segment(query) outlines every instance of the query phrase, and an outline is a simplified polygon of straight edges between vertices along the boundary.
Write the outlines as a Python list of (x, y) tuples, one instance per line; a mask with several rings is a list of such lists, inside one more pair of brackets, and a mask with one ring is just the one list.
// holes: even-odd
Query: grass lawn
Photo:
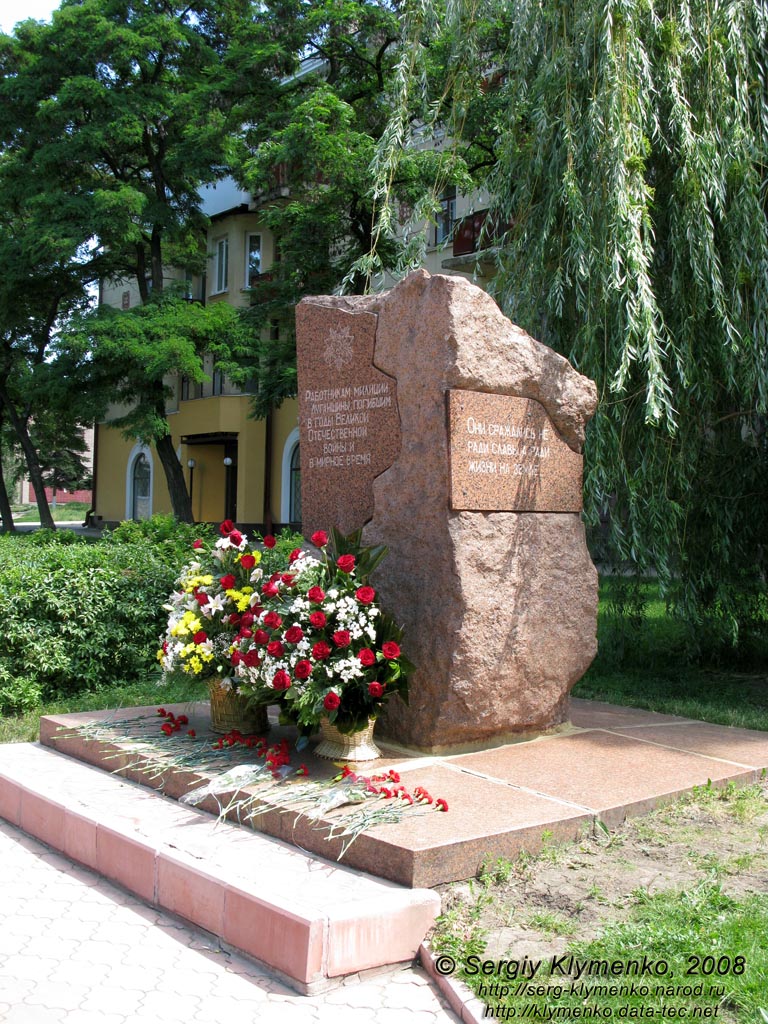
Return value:
[[(72, 502), (64, 504), (60, 503), (50, 509), (55, 522), (72, 521), (82, 522), (90, 507), (87, 503), (79, 502)], [(14, 514), (14, 523), (19, 524), (32, 524), (40, 522), (40, 516), (37, 506), (33, 506), (22, 512)]]

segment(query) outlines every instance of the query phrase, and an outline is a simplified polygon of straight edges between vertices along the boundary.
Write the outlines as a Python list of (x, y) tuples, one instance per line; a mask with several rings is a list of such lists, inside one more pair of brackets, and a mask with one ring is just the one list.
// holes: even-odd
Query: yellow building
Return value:
[[(209, 361), (205, 368), (209, 379), (202, 386), (177, 378), (166, 381), (174, 394), (166, 406), (173, 443), (185, 473), (195, 521), (219, 522), (227, 517), (240, 524), (271, 531), (282, 525), (301, 525), (298, 409), (296, 400), (285, 401), (266, 421), (250, 419), (251, 402), (249, 392), (235, 387)], [(224, 301), (240, 307), (250, 304), (250, 288), (257, 276), (269, 272), (276, 253), (271, 231), (260, 222), (257, 204), (228, 180), (207, 191), (204, 208), (211, 221), (207, 234), (208, 270), (203, 277), (185, 283), (190, 298), (207, 303)], [(121, 430), (109, 424), (124, 411), (114, 406), (97, 428), (94, 450), (94, 520), (107, 524), (172, 511), (163, 469), (154, 448), (125, 439)], [(431, 272), (456, 273), (477, 276), (484, 270), (474, 254), (485, 212), (472, 209), (467, 199), (446, 193), (441, 215), (432, 231), (425, 267)], [(100, 300), (118, 308), (128, 309), (140, 302), (136, 284), (118, 282), (102, 285)], [(179, 283), (184, 279), (171, 271), (167, 280)]]

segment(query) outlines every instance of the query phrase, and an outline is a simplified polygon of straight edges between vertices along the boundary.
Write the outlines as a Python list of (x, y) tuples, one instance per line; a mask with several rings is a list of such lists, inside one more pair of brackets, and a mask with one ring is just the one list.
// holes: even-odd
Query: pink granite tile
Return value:
[(73, 860), (92, 868), (97, 865), (97, 844), (96, 840), (97, 830), (96, 820), (92, 817), (81, 815), (68, 808), (65, 812), (62, 833), (62, 841), (61, 850)]
[(573, 735), (556, 737), (499, 748), (479, 754), (461, 755), (450, 759), (451, 764), (462, 769), (481, 772), (491, 777), (592, 810), (608, 824), (618, 823), (628, 814), (645, 813), (663, 800), (675, 797), (710, 780), (715, 783), (732, 779), (751, 780), (755, 772), (695, 754), (664, 748), (641, 740), (637, 731), (630, 737), (594, 730)]
[(352, 906), (330, 908), (329, 919), (327, 973), (330, 978), (381, 965), (413, 960), (416, 956), (421, 939), (432, 926), (440, 908), (440, 900), (437, 894), (425, 890), (423, 902), (403, 907), (397, 891), (383, 889), (379, 895), (363, 900), (358, 899)]
[(19, 786), (16, 781), (11, 778), (4, 777), (0, 773), (0, 817), (15, 825), (19, 824), (21, 805), (21, 792)]
[(205, 870), (191, 858), (177, 851), (162, 848), (157, 855), (157, 904), (217, 935), (222, 933), (225, 889), (221, 879)]
[(57, 849), (61, 849), (65, 812), (64, 807), (45, 796), (33, 792), (22, 786), (19, 825), (24, 831)]
[(617, 706), (602, 702), (571, 698), (569, 719), (572, 725), (584, 729), (596, 728), (609, 730), (688, 722), (693, 720), (637, 708)]
[(146, 841), (129, 833), (128, 829), (115, 823), (108, 826), (100, 822), (98, 827), (96, 841), (96, 869), (103, 875), (116, 881), (151, 904), (155, 899), (155, 847), (147, 845)]
[(768, 768), (768, 732), (763, 732), (698, 722), (682, 723), (671, 725), (650, 725), (639, 731), (613, 727), (612, 732), (655, 743), (679, 750), (695, 753), (757, 769)]
[(222, 938), (235, 947), (303, 983), (308, 983), (323, 976), (325, 933), (326, 921), (321, 917), (287, 913), (283, 907), (270, 905), (238, 887), (228, 885), (226, 889)]

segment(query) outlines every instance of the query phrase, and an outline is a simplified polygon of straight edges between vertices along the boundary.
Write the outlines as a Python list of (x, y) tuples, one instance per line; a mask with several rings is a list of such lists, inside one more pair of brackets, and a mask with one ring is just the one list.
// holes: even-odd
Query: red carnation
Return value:
[(330, 711), (337, 710), (341, 702), (339, 696), (333, 692), (329, 692), (325, 697), (323, 703), (325, 710)]
[(348, 647), (351, 641), (351, 637), (348, 630), (339, 630), (333, 633), (332, 638), (335, 645), (340, 648), (344, 648)]
[(319, 641), (312, 647), (312, 656), (317, 660), (323, 660), (329, 657), (331, 652), (331, 649), (327, 643), (323, 641)]
[(193, 635), (193, 642), (196, 644), (201, 644), (207, 641), (208, 637), (206, 631), (200, 630)]
[(234, 529), (234, 524), (232, 520), (226, 519), (221, 524), (219, 528), (220, 534), (223, 536), (228, 536)]
[(326, 615), (322, 611), (317, 611), (310, 614), (309, 619), (311, 625), (317, 629), (321, 629), (326, 625), (327, 621)]
[(253, 635), (254, 642), (259, 645), (265, 645), (269, 643), (269, 634), (264, 630), (258, 628)]
[(374, 653), (371, 649), (363, 648), (358, 653), (358, 658), (363, 666), (372, 666), (375, 662), (376, 658)]
[(395, 642), (391, 641), (387, 641), (382, 644), (382, 652), (387, 660), (395, 660), (400, 657), (401, 651), (399, 645)]
[(302, 680), (308, 679), (312, 671), (312, 666), (310, 661), (304, 659), (297, 662), (294, 669), (294, 673), (297, 679)]
[(364, 605), (369, 605), (375, 600), (375, 590), (369, 586), (363, 586), (356, 591), (356, 597), (359, 602)]
[(384, 691), (384, 687), (379, 681), (374, 681), (369, 684), (368, 691), (371, 697), (376, 699), (382, 697)]
[(282, 619), (276, 612), (270, 611), (264, 617), (263, 621), (264, 625), (271, 629), (278, 629), (282, 624)]
[(346, 573), (350, 573), (354, 570), (355, 564), (355, 556), (350, 554), (342, 555), (337, 559), (337, 566), (340, 571)]
[(303, 631), (300, 626), (294, 625), (287, 629), (284, 636), (285, 641), (292, 644), (296, 644), (300, 642), (303, 637)]
[(194, 739), (196, 737), (196, 733), (195, 729), (190, 729), (186, 732), (189, 737)]
[(326, 546), (328, 542), (328, 536), (326, 532), (321, 530), (319, 530), (312, 534), (311, 539), (312, 544), (319, 548)]
[(240, 532), (236, 530), (232, 530), (232, 531), (229, 535), (229, 539), (231, 543), (235, 546), (239, 546), (242, 542), (243, 538)]
[(272, 535), (265, 535), (262, 542), (265, 547), (271, 549), (275, 547), (276, 543), (276, 538)]
[(174, 730), (172, 725), (168, 721), (161, 726), (161, 731), (163, 731), (166, 736), (170, 736)]
[(201, 549), (204, 545), (203, 546), (203, 541), (199, 539), (196, 539), (193, 543), (192, 545), (193, 549), (197, 550)]
[(291, 680), (289, 674), (283, 670), (278, 670), (273, 677), (272, 685), (275, 690), (283, 691), (288, 689), (291, 685)]
[(235, 576), (232, 574), (227, 574), (222, 576), (220, 580), (221, 585), (224, 590), (228, 590), (233, 588), (235, 586), (236, 580)]
[(308, 590), (307, 595), (308, 600), (313, 603), (321, 603), (325, 598), (325, 594), (321, 587), (317, 586), (313, 586)]
[(209, 603), (209, 596), (206, 592), (196, 591), (194, 594), (195, 599), (200, 606), (203, 606)]
[(250, 570), (255, 566), (256, 562), (255, 557), (251, 554), (245, 554), (241, 556), (240, 562), (241, 566), (246, 570)]

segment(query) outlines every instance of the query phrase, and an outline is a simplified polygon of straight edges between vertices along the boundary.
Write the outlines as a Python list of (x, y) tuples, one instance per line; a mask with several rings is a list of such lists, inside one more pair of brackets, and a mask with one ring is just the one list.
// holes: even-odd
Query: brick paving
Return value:
[(320, 996), (300, 996), (270, 973), (243, 957), (222, 950), (215, 939), (152, 907), (47, 847), (5, 822), (0, 821), (0, 1020), (5, 1024), (228, 1024), (278, 1021), (282, 1024), (456, 1024), (457, 1019), (420, 968), (399, 966), (345, 979), (344, 984)]

